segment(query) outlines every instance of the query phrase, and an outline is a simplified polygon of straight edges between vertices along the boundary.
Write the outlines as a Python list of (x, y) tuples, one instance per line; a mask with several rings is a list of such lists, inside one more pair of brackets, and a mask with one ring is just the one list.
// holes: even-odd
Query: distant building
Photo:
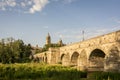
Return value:
[(51, 47), (60, 47), (65, 45), (65, 43), (64, 45), (61, 38), (57, 43), (52, 43), (51, 41), (51, 37), (49, 33), (48, 34), (46, 37), (46, 44), (44, 45), (49, 45)]

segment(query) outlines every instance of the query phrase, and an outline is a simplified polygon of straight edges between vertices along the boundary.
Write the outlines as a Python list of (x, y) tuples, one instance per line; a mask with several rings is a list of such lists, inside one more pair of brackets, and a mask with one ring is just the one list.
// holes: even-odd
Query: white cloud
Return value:
[(4, 11), (8, 11), (6, 10), (11, 11), (18, 11), (19, 13), (19, 11), (23, 13), (32, 13), (33, 15), (33, 13), (42, 11), (45, 6), (49, 3), (52, 2), (50, 3), (55, 2), (70, 3), (75, 2), (73, 1), (78, 1), (76, 0), (0, 0), (0, 10)]
[(0, 10), (4, 10), (2, 11), (6, 10), (6, 7), (15, 7), (16, 5), (16, 1), (14, 0), (3, 0), (1, 1), (0, 2)]
[(69, 4), (78, 0), (52, 0), (50, 1), (57, 2), (61, 2), (65, 4)]
[(27, 5), (28, 3), (28, 5), (32, 5), (32, 1), (28, 1)]
[(23, 2), (21, 2), (21, 6), (24, 7), (27, 5)]
[(7, 5), (12, 7), (16, 6), (16, 4), (15, 0), (6, 0)]
[(30, 14), (31, 13), (35, 13), (37, 11), (41, 11), (45, 6), (48, 2), (48, 0), (33, 0), (34, 5), (29, 9)]
[[(50, 1), (46, 0), (20, 0), (22, 1), (14, 0), (3, 0), (1, 1), (0, 2), (0, 10), (4, 11), (7, 10), (11, 9), (11, 10), (15, 11), (16, 9), (22, 9), (19, 11), (21, 11), (29, 13), (33, 13), (41, 11), (48, 3)], [(20, 8), (18, 8), (18, 7), (19, 7)]]

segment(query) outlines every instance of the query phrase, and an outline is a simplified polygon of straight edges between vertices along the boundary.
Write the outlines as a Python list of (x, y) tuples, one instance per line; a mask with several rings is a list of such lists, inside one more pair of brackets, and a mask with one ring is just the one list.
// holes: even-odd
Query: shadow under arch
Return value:
[(61, 62), (65, 54), (63, 53), (60, 58)]
[(78, 66), (78, 59), (79, 53), (78, 52), (74, 52), (72, 55), (70, 61), (71, 59), (70, 64), (71, 62), (71, 66)]
[(102, 69), (103, 71), (104, 67), (104, 61), (106, 54), (104, 53), (105, 52), (100, 49), (94, 49), (91, 53), (89, 57), (89, 68), (93, 68), (93, 69), (97, 68), (98, 69)]

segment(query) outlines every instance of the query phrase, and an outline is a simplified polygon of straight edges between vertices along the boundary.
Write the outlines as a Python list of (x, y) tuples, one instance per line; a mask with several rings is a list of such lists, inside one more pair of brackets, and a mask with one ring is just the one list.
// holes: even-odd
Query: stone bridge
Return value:
[(49, 64), (56, 64), (60, 63), (64, 66), (69, 66), (76, 67), (81, 70), (96, 70), (94, 71), (99, 70), (108, 70), (112, 71), (112, 70), (116, 71), (120, 71), (120, 30), (118, 31), (104, 35), (93, 38), (83, 41), (67, 45), (63, 47), (57, 48), (49, 48), (49, 50), (45, 52), (34, 55), (34, 57), (39, 59), (41, 61), (45, 62)]

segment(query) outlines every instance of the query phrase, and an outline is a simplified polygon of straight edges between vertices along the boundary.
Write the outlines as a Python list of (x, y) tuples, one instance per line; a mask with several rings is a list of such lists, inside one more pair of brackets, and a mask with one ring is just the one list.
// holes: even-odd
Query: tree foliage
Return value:
[(26, 45), (24, 43), (22, 40), (15, 40), (12, 38), (8, 38), (6, 39), (2, 39), (0, 43), (0, 62), (5, 63), (17, 63), (15, 62), (19, 63), (26, 62), (30, 61), (29, 56), (30, 56), (32, 52), (31, 51), (31, 45), (30, 44)]

